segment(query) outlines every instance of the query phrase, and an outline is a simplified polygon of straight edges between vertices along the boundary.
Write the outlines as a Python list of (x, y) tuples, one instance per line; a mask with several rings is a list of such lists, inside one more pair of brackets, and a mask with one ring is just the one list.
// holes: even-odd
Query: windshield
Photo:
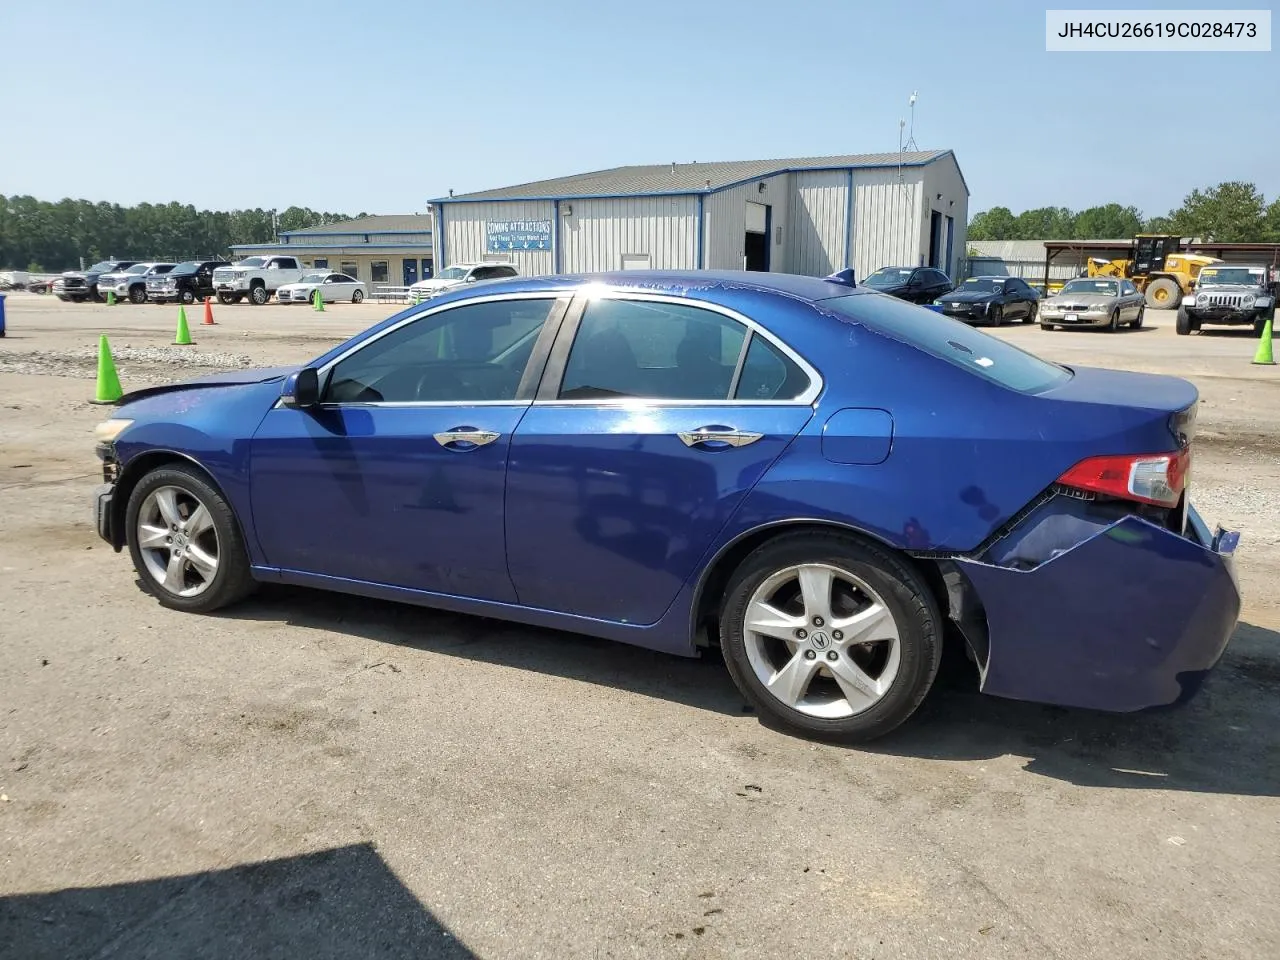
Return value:
[(123, 271), (124, 275), (128, 275), (133, 276), (145, 274), (153, 266), (150, 264), (140, 263), (132, 266)]
[(850, 295), (821, 301), (816, 306), (853, 320), (876, 332), (908, 344), (984, 379), (1021, 393), (1038, 393), (1070, 379), (1070, 371), (963, 323), (893, 298)]
[(198, 271), (203, 263), (191, 261), (177, 264), (170, 272), (174, 274), (181, 274), (194, 273)]
[(968, 279), (964, 282), (961, 289), (967, 292), (997, 292), (1003, 289), (1003, 281), (990, 278), (979, 277)]
[(244, 259), (234, 265), (238, 267), (260, 267), (265, 265), (267, 258), (260, 256), (255, 256)]
[(94, 264), (88, 268), (87, 272), (92, 273), (101, 273), (106, 272), (115, 267), (114, 263), (109, 261), (105, 261)]
[(1118, 284), (1115, 280), (1092, 279), (1074, 279), (1065, 284), (1060, 293), (1067, 294), (1114, 296), (1118, 295)]
[(1202, 286), (1207, 284), (1256, 286), (1263, 285), (1264, 281), (1263, 270), (1259, 268), (1215, 268), (1202, 268), (1197, 282)]
[(323, 282), (329, 274), (326, 270), (321, 272), (312, 272), (304, 274), (299, 282)]
[(436, 275), (436, 279), (455, 280), (464, 279), (467, 273), (469, 268), (456, 266), (452, 266), (444, 269)]
[(864, 285), (874, 288), (884, 288), (904, 285), (908, 282), (914, 270), (910, 268), (884, 268), (867, 276), (863, 281)]

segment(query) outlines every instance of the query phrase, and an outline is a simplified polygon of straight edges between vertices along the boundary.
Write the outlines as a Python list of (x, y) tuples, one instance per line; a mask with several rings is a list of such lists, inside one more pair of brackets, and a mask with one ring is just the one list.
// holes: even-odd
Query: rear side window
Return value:
[(809, 378), (796, 363), (758, 334), (753, 333), (742, 368), (734, 399), (747, 401), (758, 400), (794, 400), (803, 394), (809, 385)]
[(818, 307), (863, 324), (869, 329), (905, 343), (999, 385), (1023, 393), (1040, 393), (1071, 378), (1071, 373), (1065, 368), (1044, 360), (1005, 341), (935, 312), (883, 295), (854, 295), (819, 301)]

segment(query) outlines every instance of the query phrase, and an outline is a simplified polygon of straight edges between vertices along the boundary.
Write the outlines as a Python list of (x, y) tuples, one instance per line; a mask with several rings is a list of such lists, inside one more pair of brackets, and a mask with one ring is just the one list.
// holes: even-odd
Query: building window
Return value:
[(376, 283), (387, 283), (389, 274), (389, 261), (371, 261), (370, 265), (371, 271), (371, 282)]
[(314, 267), (322, 269), (327, 269), (329, 265), (327, 258), (316, 258), (314, 262)]
[(342, 262), (340, 266), (340, 272), (353, 278), (359, 279), (358, 266), (355, 262)]

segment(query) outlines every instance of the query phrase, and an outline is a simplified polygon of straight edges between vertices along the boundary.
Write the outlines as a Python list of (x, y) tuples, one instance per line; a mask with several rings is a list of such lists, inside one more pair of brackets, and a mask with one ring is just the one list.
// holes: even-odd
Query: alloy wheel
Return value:
[(143, 502), (138, 513), (136, 530), (137, 544), (148, 574), (165, 590), (175, 596), (195, 598), (207, 590), (217, 574), (220, 554), (218, 536), (208, 508), (188, 490), (175, 486), (161, 486), (150, 493)]
[(881, 596), (862, 579), (845, 570), (826, 564), (802, 564), (781, 569), (760, 584), (746, 606), (743, 635), (747, 658), (761, 684), (780, 703), (810, 717), (827, 721), (846, 718), (865, 712), (885, 697), (897, 677), (902, 652), (898, 623)]

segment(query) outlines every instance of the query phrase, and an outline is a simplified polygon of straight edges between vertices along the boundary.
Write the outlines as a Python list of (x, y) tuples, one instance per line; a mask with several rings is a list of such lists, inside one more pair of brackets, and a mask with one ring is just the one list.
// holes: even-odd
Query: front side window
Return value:
[(656, 302), (601, 299), (587, 305), (568, 358), (559, 395), (561, 399), (636, 398), (674, 400), (727, 400), (747, 334), (743, 325), (720, 314), (692, 306)]
[(333, 366), (323, 395), (325, 403), (485, 402), (513, 401), (535, 342), (550, 313), (554, 299), (516, 299), (461, 305), (411, 321), (373, 341)]

